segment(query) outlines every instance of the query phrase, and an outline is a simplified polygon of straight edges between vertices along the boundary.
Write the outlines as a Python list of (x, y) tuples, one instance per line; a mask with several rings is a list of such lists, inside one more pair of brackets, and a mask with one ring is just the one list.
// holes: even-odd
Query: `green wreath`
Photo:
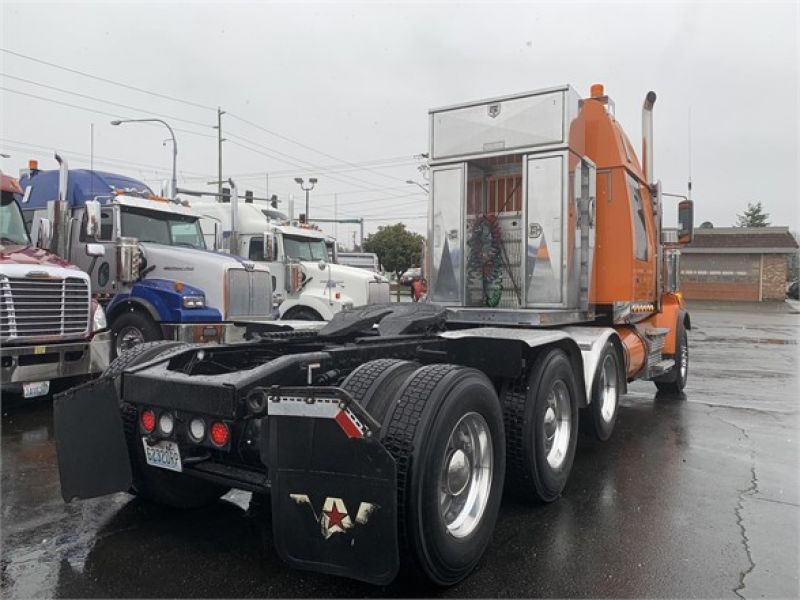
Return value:
[(502, 274), (503, 270), (502, 259), (502, 242), (500, 225), (496, 215), (480, 215), (473, 224), (470, 239), (468, 243), (470, 250), (467, 265), (467, 271), (470, 278), (480, 278), (483, 286), (483, 293), (486, 306), (495, 307), (500, 303), (503, 291)]

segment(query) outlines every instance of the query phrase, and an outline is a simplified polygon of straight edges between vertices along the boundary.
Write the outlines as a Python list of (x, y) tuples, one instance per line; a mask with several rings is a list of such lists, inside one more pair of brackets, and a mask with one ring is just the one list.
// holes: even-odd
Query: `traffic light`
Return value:
[(249, 203), (252, 204), (253, 202), (253, 192), (250, 190), (246, 190), (245, 193), (245, 203)]
[(273, 194), (270, 199), (270, 203), (272, 207), (273, 208), (277, 209), (278, 207), (278, 199), (277, 195)]
[(222, 195), (221, 202), (225, 203), (229, 203), (231, 199), (231, 192), (230, 188), (224, 187), (222, 189)]
[(306, 222), (306, 217), (305, 213), (300, 213), (299, 218), (299, 222), (303, 224), (307, 223)]

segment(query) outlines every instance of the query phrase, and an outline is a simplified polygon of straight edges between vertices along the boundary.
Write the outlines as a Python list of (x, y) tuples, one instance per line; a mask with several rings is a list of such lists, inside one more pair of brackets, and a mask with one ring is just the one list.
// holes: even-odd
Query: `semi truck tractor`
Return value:
[(568, 85), (430, 110), (430, 197), (426, 260), (430, 302), (371, 306), (339, 312), (318, 331), (255, 332), (248, 342), (200, 347), (169, 343), (143, 345), (117, 358), (104, 377), (57, 397), (55, 427), (63, 498), (67, 501), (128, 490), (143, 499), (179, 508), (212, 503), (232, 487), (250, 491), (271, 505), (271, 524), (276, 551), (290, 566), (386, 585), (404, 568), (438, 585), (452, 585), (469, 575), (489, 545), (505, 487), (530, 501), (553, 502), (566, 492), (581, 428), (602, 441), (613, 434), (620, 398), (630, 380), (651, 380), (663, 394), (680, 394), (688, 378), (690, 320), (677, 285), (679, 245), (692, 239), (692, 202), (680, 204), (677, 235), (662, 231), (662, 192), (653, 170), (652, 117), (655, 93), (647, 93), (643, 108), (642, 161), (615, 116), (612, 99), (596, 84), (584, 99)]
[[(0, 315), (0, 384), (3, 394), (15, 393), (27, 398), (47, 395), (54, 381), (61, 383), (73, 382), (78, 378), (99, 374), (107, 367), (110, 359), (111, 340), (103, 308), (91, 298), (89, 277), (76, 266), (49, 252), (36, 248), (31, 242), (17, 198), (21, 192), (17, 180), (0, 172)], [(96, 255), (103, 249), (86, 245), (86, 252)]]
[[(292, 224), (287, 221), (270, 219), (264, 213), (261, 207), (253, 203), (239, 203), (237, 209), (236, 225), (238, 232), (235, 251), (227, 244), (226, 250), (266, 266), (270, 270), (280, 319), (317, 321), (330, 320), (338, 311), (356, 306), (390, 302), (389, 281), (377, 273), (338, 264), (331, 260), (327, 235), (321, 230), (302, 224)], [(207, 234), (212, 232), (214, 223), (222, 224), (224, 240), (231, 240), (231, 204), (216, 202), (192, 201), (192, 209), (208, 218), (202, 222)]]
[[(40, 244), (67, 260), (72, 261), (89, 274), (93, 296), (104, 305), (113, 340), (112, 351), (115, 357), (136, 344), (159, 340), (195, 342), (222, 341), (241, 337), (245, 329), (236, 323), (272, 319), (272, 286), (268, 269), (248, 260), (207, 250), (199, 222), (200, 216), (182, 203), (157, 196), (142, 182), (116, 174), (92, 170), (68, 169), (67, 161), (56, 155), (60, 169), (45, 171), (35, 165), (21, 176), (21, 205)], [(86, 251), (86, 247), (99, 247), (103, 253), (94, 257)]]

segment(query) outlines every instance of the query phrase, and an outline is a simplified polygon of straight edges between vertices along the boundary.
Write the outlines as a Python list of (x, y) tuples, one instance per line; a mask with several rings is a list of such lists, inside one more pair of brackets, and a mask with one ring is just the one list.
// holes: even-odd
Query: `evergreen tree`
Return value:
[(759, 200), (756, 204), (749, 203), (747, 208), (743, 214), (737, 214), (737, 227), (766, 227), (770, 225), (769, 219), (769, 214), (764, 212), (761, 202)]

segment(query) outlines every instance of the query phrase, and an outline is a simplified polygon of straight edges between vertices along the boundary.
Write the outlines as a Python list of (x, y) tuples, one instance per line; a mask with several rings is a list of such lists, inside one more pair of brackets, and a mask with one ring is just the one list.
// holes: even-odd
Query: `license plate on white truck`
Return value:
[(178, 445), (174, 442), (163, 440), (154, 445), (150, 445), (144, 437), (142, 439), (146, 461), (148, 465), (178, 472), (182, 472), (182, 464)]

